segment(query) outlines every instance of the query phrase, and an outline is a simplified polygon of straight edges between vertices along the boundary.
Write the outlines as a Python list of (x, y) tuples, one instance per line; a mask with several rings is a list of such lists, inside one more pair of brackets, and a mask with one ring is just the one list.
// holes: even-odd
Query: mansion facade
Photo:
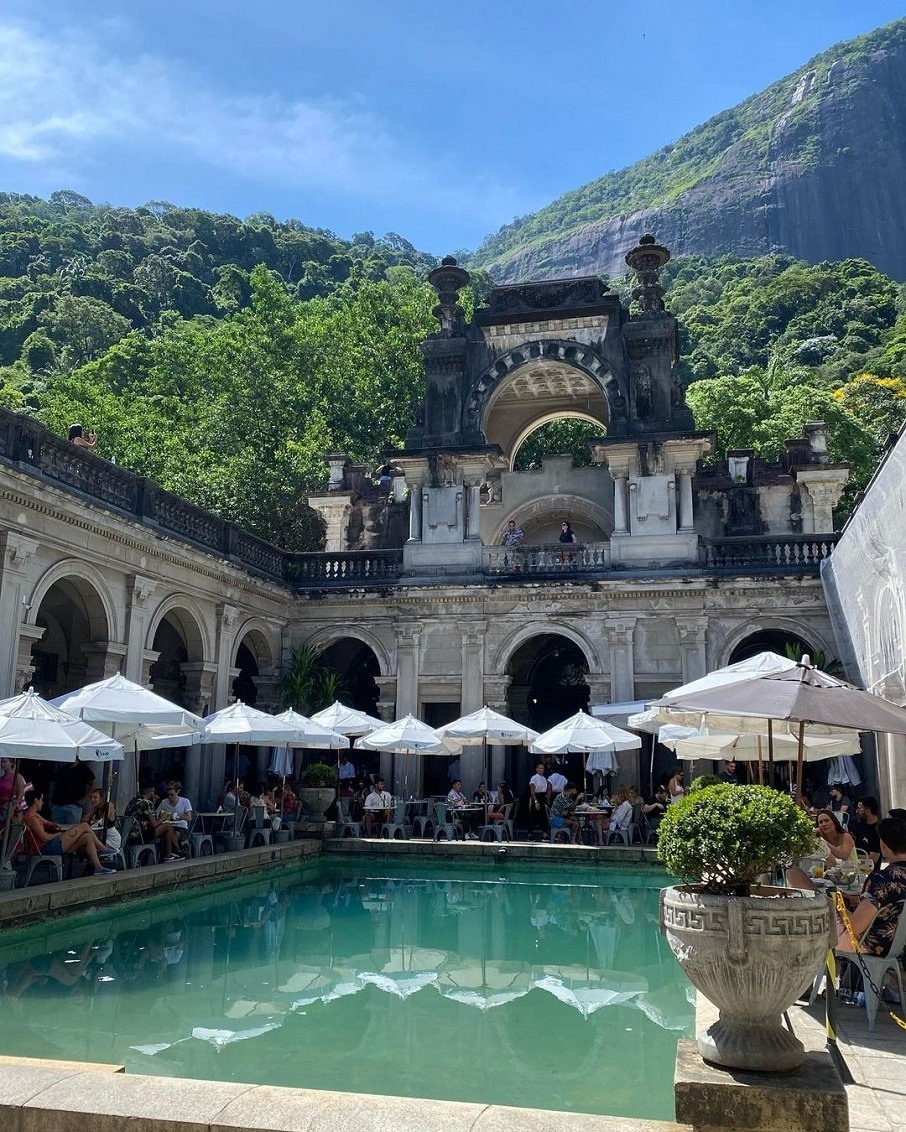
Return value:
[[(708, 464), (714, 437), (696, 430), (676, 376), (677, 324), (665, 308), (659, 274), (670, 253), (646, 236), (626, 257), (637, 278), (635, 315), (596, 277), (496, 287), (468, 323), (456, 298), (469, 275), (450, 259), (431, 272), (438, 330), (423, 342), (426, 388), (423, 408), (402, 449), (387, 455), (397, 474), (391, 485), (378, 484), (341, 454), (328, 455), (326, 489), (308, 500), (326, 520), (326, 549), (304, 554), (283, 551), (49, 432), (30, 418), (0, 410), (0, 694), (30, 686), (50, 697), (119, 671), (204, 715), (237, 698), (278, 711), (280, 678), (296, 648), (309, 645), (342, 678), (345, 701), (390, 720), (410, 711), (434, 726), (487, 704), (537, 727), (547, 727), (582, 707), (634, 704), (766, 647), (841, 656), (820, 572), (839, 552), (831, 518), (849, 470), (829, 462), (823, 425), (809, 425), (774, 464), (743, 450)], [(541, 468), (517, 471), (515, 455), (539, 425), (566, 417), (592, 422), (591, 465), (579, 467), (569, 455), (548, 457)], [(183, 755), (184, 792), (205, 806), (216, 798), (224, 774), (224, 749), (198, 746)], [(402, 767), (384, 755), (382, 769), (398, 789), (434, 786), (444, 766)], [(492, 752), (492, 775), (527, 778), (528, 756), (501, 749)], [(648, 787), (648, 754), (621, 753), (619, 777)], [(483, 774), (483, 755), (464, 753), (460, 772), (469, 791)], [(903, 782), (879, 775), (885, 804), (904, 804)], [(134, 768), (124, 764), (117, 792), (122, 799), (134, 788)], [(502, 545), (510, 519), (525, 533), (519, 546)], [(573, 526), (575, 544), (557, 540), (564, 520)]]

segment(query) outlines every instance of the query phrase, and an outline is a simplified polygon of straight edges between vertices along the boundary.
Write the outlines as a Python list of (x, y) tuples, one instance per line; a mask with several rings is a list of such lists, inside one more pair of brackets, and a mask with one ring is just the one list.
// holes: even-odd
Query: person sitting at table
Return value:
[(667, 784), (668, 799), (669, 803), (673, 803), (683, 797), (685, 793), (684, 776), (684, 770), (682, 764), (677, 764)]
[(155, 812), (158, 799), (153, 783), (149, 781), (143, 783), (138, 794), (129, 801), (124, 810), (125, 816), (132, 816), (137, 820), (129, 840), (133, 843), (140, 842), (150, 844), (156, 839), (156, 829)]
[(51, 855), (78, 854), (84, 856), (92, 867), (95, 874), (111, 874), (116, 870), (102, 863), (100, 857), (109, 851), (98, 839), (87, 823), (81, 822), (63, 831), (58, 823), (46, 820), (40, 813), (43, 802), (43, 794), (33, 788), (25, 791), (24, 800), (27, 806), (24, 817), (26, 852), (35, 855)]
[[(850, 917), (852, 932), (858, 941), (858, 951), (883, 957), (889, 953), (906, 900), (906, 823), (895, 818), (886, 818), (876, 824), (883, 859), (889, 863), (885, 868), (873, 871), (866, 881), (861, 896)], [(838, 914), (838, 949), (846, 951), (855, 951), (850, 935)]]
[(553, 799), (550, 810), (549, 819), (552, 840), (554, 838), (558, 829), (568, 828), (570, 843), (576, 843), (578, 828), (578, 819), (573, 815), (577, 804), (577, 788), (574, 783), (568, 781), (562, 791), (558, 792)]
[(341, 788), (350, 788), (357, 777), (356, 768), (348, 752), (343, 754), (339, 764), (339, 770), (338, 775)]
[(827, 808), (838, 814), (850, 814), (852, 804), (850, 798), (845, 792), (842, 786), (838, 783), (828, 785), (829, 804)]
[(379, 828), (390, 819), (393, 802), (392, 795), (384, 789), (384, 779), (378, 778), (374, 783), (364, 802), (363, 813), (366, 836), (372, 837), (374, 824), (376, 821)]
[(13, 759), (2, 757), (0, 761), (0, 828), (5, 823), (7, 810), (16, 811), (22, 801), (27, 785), (23, 776), (14, 771), (15, 763)]
[(503, 779), (499, 784), (497, 790), (492, 797), (493, 809), (488, 812), (487, 819), (487, 823), (492, 824), (497, 821), (503, 820), (506, 807), (515, 803), (515, 797), (507, 782)]
[(473, 794), (473, 802), (485, 805), (491, 804), (493, 800), (491, 794), (488, 790), (485, 782), (481, 781)]
[(292, 820), (297, 816), (299, 804), (290, 784), (286, 783), (279, 788), (277, 792), (277, 798), (280, 812), (283, 818), (288, 820)]
[(104, 801), (104, 795), (100, 788), (96, 787), (89, 792), (90, 811), (86, 818), (87, 822), (106, 846), (108, 850), (117, 851), (121, 844), (121, 837), (119, 831), (115, 826), (116, 818), (116, 811), (114, 803), (110, 800)]
[(817, 812), (816, 819), (817, 832), (823, 840), (826, 851), (826, 867), (833, 867), (843, 864), (858, 864), (858, 858), (854, 839), (843, 827), (834, 813), (828, 809), (822, 809)]
[(852, 832), (857, 849), (867, 853), (877, 868), (881, 859), (880, 844), (877, 829), (879, 822), (879, 806), (877, 798), (873, 796), (866, 796), (859, 799), (856, 806), (856, 814), (859, 820), (856, 830)]
[(447, 807), (453, 812), (455, 819), (461, 822), (465, 829), (465, 838), (478, 840), (475, 830), (475, 826), (484, 820), (484, 811), (470, 810), (468, 801), (462, 790), (462, 780), (456, 779), (452, 784), (446, 798)]
[(618, 832), (627, 831), (632, 820), (633, 806), (629, 789), (624, 785), (620, 785), (612, 800), (614, 807), (610, 817), (609, 829)]
[(187, 855), (182, 845), (183, 836), (187, 833), (192, 816), (192, 803), (181, 795), (182, 784), (171, 780), (167, 785), (167, 793), (158, 806), (155, 818), (159, 824), (155, 835), (162, 840), (166, 863), (175, 861)]

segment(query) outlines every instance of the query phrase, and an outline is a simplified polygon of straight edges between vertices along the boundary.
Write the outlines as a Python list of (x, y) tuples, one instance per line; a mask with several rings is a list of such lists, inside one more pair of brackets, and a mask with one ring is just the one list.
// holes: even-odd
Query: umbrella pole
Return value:
[(774, 787), (774, 756), (773, 733), (773, 721), (769, 719), (768, 722), (768, 785)]
[(805, 720), (799, 722), (797, 757), (797, 770), (796, 799), (797, 804), (801, 804), (803, 784), (804, 744), (804, 736)]
[(756, 735), (756, 741), (758, 765), (758, 781), (759, 785), (763, 785), (763, 780), (764, 778), (763, 771), (762, 748), (761, 735)]

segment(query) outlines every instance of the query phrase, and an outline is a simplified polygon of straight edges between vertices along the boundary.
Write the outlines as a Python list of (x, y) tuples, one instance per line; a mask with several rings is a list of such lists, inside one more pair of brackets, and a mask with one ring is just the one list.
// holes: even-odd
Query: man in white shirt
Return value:
[(562, 793), (567, 784), (567, 778), (562, 774), (558, 768), (554, 768), (551, 773), (546, 777), (551, 791), (552, 796)]
[(385, 791), (383, 779), (377, 779), (373, 785), (371, 791), (364, 800), (363, 813), (366, 835), (372, 837), (374, 824), (376, 821), (379, 827), (389, 820), (393, 799), (391, 794)]
[(173, 780), (167, 783), (167, 795), (158, 805), (156, 816), (164, 825), (164, 833), (162, 837), (165, 853), (165, 861), (169, 862), (181, 859), (186, 853), (179, 851), (185, 834), (187, 833), (192, 816), (192, 803), (180, 795), (182, 784)]
[(468, 800), (462, 791), (462, 781), (457, 779), (452, 782), (451, 789), (447, 795), (446, 802), (449, 808), (453, 811), (456, 818), (464, 825), (466, 838), (477, 840), (477, 836), (474, 831), (476, 817), (482, 816), (475, 812), (466, 810), (469, 804)]
[(340, 783), (348, 783), (356, 778), (356, 768), (348, 753), (343, 755), (339, 770), (339, 777)]
[(528, 831), (530, 838), (536, 831), (541, 830), (542, 837), (548, 830), (547, 809), (551, 792), (549, 783), (544, 773), (545, 768), (543, 763), (537, 763), (535, 774), (531, 778), (529, 784), (528, 807)]

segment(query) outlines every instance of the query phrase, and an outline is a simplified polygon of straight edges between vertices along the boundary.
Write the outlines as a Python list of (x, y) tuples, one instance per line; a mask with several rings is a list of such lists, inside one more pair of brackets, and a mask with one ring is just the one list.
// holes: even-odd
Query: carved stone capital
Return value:
[(240, 611), (237, 607), (227, 604), (220, 604), (217, 608), (218, 621), (221, 632), (228, 632), (232, 630), (236, 624), (240, 615)]
[(0, 535), (0, 540), (7, 568), (21, 572), (26, 568), (29, 561), (39, 548), (39, 543), (33, 539), (14, 531), (6, 531)]
[(405, 625), (396, 625), (397, 645), (398, 649), (410, 648), (417, 649), (419, 645), (421, 632), (421, 628), (417, 626)]
[(139, 575), (130, 575), (127, 579), (127, 590), (132, 605), (138, 607), (143, 606), (158, 587), (158, 580)]
[(631, 646), (633, 643), (635, 626), (638, 619), (637, 615), (621, 615), (613, 617), (609, 617), (605, 620), (604, 627), (610, 646)]
[(681, 644), (705, 644), (709, 618), (702, 616), (678, 616), (675, 620), (678, 636)]

